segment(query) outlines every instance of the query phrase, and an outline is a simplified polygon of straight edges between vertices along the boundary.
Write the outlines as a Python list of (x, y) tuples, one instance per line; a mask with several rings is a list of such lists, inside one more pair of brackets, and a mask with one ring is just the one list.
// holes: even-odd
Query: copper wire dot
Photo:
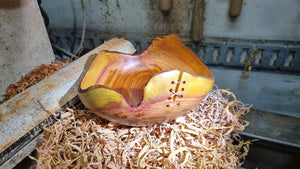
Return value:
[(171, 100), (172, 98), (173, 97), (168, 97), (168, 100)]
[(171, 81), (171, 84), (175, 84), (175, 82), (173, 81)]
[(187, 83), (185, 82), (187, 81), (183, 81), (183, 84)]
[(167, 106), (166, 104), (166, 107), (170, 107), (169, 103)]
[(184, 91), (184, 88), (182, 88), (181, 91)]
[(178, 107), (180, 104), (181, 103), (177, 103)]
[(172, 89), (168, 90), (171, 92), (174, 90)]
[(180, 95), (180, 98), (183, 98), (183, 95)]

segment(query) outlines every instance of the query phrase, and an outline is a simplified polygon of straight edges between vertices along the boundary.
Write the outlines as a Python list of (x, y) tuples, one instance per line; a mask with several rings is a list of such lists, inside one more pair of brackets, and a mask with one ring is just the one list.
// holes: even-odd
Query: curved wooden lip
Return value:
[[(133, 105), (129, 104), (127, 100), (123, 97), (123, 95), (118, 92), (114, 89), (110, 87), (103, 85), (94, 85), (89, 87), (85, 89), (82, 89), (81, 86), (83, 79), (80, 81), (79, 88), (78, 92), (83, 94), (90, 90), (101, 88), (107, 89), (115, 92), (121, 97), (128, 106), (133, 107), (138, 107), (142, 104), (144, 100), (145, 90), (144, 90), (147, 85), (151, 80), (154, 76), (157, 76), (163, 73), (176, 70), (181, 71), (183, 71), (197, 78), (200, 77), (209, 79), (213, 80), (214, 78), (214, 76), (210, 69), (203, 63), (203, 65), (204, 65), (206, 70), (208, 69), (209, 71), (209, 76), (200, 75), (194, 74), (186, 70), (177, 68), (163, 70), (159, 72), (152, 75), (151, 76), (148, 80), (143, 89), (143, 94), (139, 104), (135, 105)], [(151, 48), (153, 44), (161, 39), (164, 39), (171, 36), (181, 41), (182, 43), (182, 41), (177, 35), (173, 34), (170, 35), (160, 36), (153, 39), (146, 49), (142, 52), (139, 54), (129, 54), (116, 51), (112, 51), (104, 50), (99, 53), (99, 54), (103, 52), (125, 55), (131, 57), (139, 57), (143, 56), (143, 54), (147, 52), (149, 48)]]
[[(124, 53), (116, 51), (103, 50), (98, 53), (98, 55), (101, 53), (105, 52), (110, 53), (116, 54), (120, 54), (132, 57), (139, 57), (143, 55), (143, 53), (144, 53), (152, 46), (155, 41), (159, 40), (159, 38), (166, 38), (166, 36), (173, 36), (177, 37), (176, 36), (175, 34), (170, 34), (172, 35), (168, 35), (154, 38), (145, 50), (139, 54), (132, 54)], [(83, 91), (83, 92), (89, 89), (94, 86), (103, 86), (105, 85), (94, 85), (89, 87), (85, 89), (81, 89), (81, 86), (82, 82), (84, 78), (80, 81), (79, 85), (79, 89), (81, 90), (78, 91)], [(113, 89), (111, 88), (106, 86), (108, 88)], [(85, 78), (86, 73), (84, 76)], [(148, 83), (147, 81), (146, 85)], [(150, 77), (149, 79), (151, 79)]]
[[(159, 41), (160, 39), (164, 39), (171, 36), (176, 38), (182, 42), (182, 41), (177, 35), (173, 34), (169, 35), (167, 35), (161, 36), (154, 38), (145, 50), (139, 54), (132, 54), (124, 53), (116, 51), (103, 50), (98, 53), (98, 55), (103, 52), (105, 52), (115, 54), (120, 54), (131, 57), (139, 57), (143, 56), (143, 54), (147, 52), (149, 48), (151, 48), (153, 44), (155, 41)], [(196, 76), (200, 76), (205, 77), (207, 76), (200, 75), (196, 75), (190, 72), (186, 71), (184, 71), (190, 74)], [(81, 85), (84, 78), (80, 81), (79, 87), (81, 90)], [(214, 76), (210, 70), (209, 70), (210, 76), (208, 77)], [(203, 65), (204, 65), (206, 69), (210, 69), (207, 67), (208, 66), (203, 63)], [(173, 69), (167, 69), (160, 72), (171, 70)], [(89, 87), (85, 89), (84, 90), (88, 89), (93, 86), (89, 86), (91, 87)], [(201, 59), (200, 62), (202, 62)], [(153, 76), (152, 74), (151, 78)], [(148, 81), (146, 84), (147, 85)], [(149, 79), (151, 79), (150, 77)], [(96, 85), (92, 85), (94, 86)]]
[[(116, 51), (102, 50), (99, 54), (102, 52), (112, 53), (125, 55), (133, 57), (141, 57), (144, 53), (148, 51), (149, 48), (151, 48), (154, 42), (159, 40), (160, 39), (164, 39), (168, 36), (173, 36), (177, 38), (178, 38), (175, 34), (171, 34), (171, 35), (160, 36), (153, 39), (151, 42), (144, 51), (138, 54), (132, 54), (124, 53)], [(181, 41), (180, 38), (179, 40)]]
[[(152, 75), (148, 80), (143, 90), (143, 94), (142, 98), (139, 103), (140, 104), (134, 105), (129, 104), (127, 100), (123, 97), (123, 95), (118, 92), (114, 89), (104, 85), (94, 85), (89, 87), (85, 89), (81, 89), (81, 83), (83, 79), (81, 81), (79, 87), (78, 92), (83, 94), (89, 91), (90, 90), (101, 88), (107, 89), (113, 91), (119, 95), (124, 101), (128, 106), (133, 107), (138, 107), (142, 104), (144, 100), (145, 90), (144, 90), (147, 85), (152, 79), (154, 77), (166, 72), (175, 71), (173, 70), (181, 71), (180, 69), (176, 68), (172, 69), (163, 70), (159, 72)], [(214, 75), (213, 74), (205, 64), (206, 69), (208, 69), (210, 74), (210, 76), (196, 75), (191, 73), (191, 72), (185, 70), (181, 70), (193, 76), (194, 77), (198, 78), (200, 77), (209, 79), (213, 80), (214, 79)]]

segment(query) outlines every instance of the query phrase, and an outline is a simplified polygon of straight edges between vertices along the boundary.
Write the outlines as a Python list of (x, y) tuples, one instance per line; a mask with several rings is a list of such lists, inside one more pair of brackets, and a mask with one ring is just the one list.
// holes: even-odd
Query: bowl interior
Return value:
[[(139, 105), (143, 99), (144, 88), (152, 76), (159, 75), (159, 72), (176, 69), (183, 70), (195, 75), (209, 77), (212, 75), (209, 69), (197, 57), (192, 51), (185, 47), (179, 38), (174, 35), (163, 37), (164, 38), (156, 38), (148, 48), (144, 52), (139, 55), (132, 55), (115, 52), (102, 51), (94, 61), (84, 78), (80, 86), (83, 90), (96, 85), (102, 85), (111, 88), (121, 94), (130, 105), (135, 106)], [(161, 83), (171, 83), (162, 81)]]

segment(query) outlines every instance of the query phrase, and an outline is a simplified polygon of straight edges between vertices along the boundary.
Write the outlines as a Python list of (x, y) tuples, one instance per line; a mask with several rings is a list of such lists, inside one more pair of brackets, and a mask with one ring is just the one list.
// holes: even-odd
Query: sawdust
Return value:
[(249, 111), (250, 107), (237, 100), (233, 93), (226, 90), (214, 89), (202, 102), (184, 116), (179, 117), (175, 120), (170, 122), (144, 127), (131, 127), (114, 124), (102, 119), (85, 109), (68, 108), (61, 112), (61, 119), (45, 129), (45, 134), (41, 137), (42, 142), (41, 146), (37, 149), (38, 153), (37, 168), (200, 168), (219, 169), (236, 168), (242, 165), (248, 152), (250, 143), (251, 142), (242, 140), (238, 135), (234, 134), (233, 130), (243, 131), (248, 122), (241, 118)]
[(13, 97), (19, 93), (20, 93), (26, 89), (37, 83), (43, 79), (49, 76), (69, 63), (69, 59), (65, 62), (57, 61), (50, 64), (43, 64), (37, 67), (29, 73), (24, 76), (17, 82), (13, 84), (11, 84), (7, 87), (6, 92), (3, 96), (5, 97), (0, 103), (1, 104)]

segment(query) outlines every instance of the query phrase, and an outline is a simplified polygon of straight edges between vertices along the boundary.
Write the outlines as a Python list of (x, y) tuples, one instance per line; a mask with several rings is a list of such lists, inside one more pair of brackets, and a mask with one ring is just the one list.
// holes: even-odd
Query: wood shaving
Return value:
[(296, 86), (298, 87), (295, 87), (292, 91), (293, 94), (297, 94), (295, 93), (300, 90), (300, 86)]
[(241, 118), (248, 112), (250, 107), (237, 100), (234, 94), (226, 90), (215, 89), (208, 94), (205, 100), (198, 105), (184, 116), (180, 117), (173, 121), (146, 127), (135, 127), (123, 126), (106, 121), (97, 116), (85, 109), (83, 110), (73, 108), (69, 108), (61, 113), (67, 114), (64, 118), (57, 121), (52, 125), (45, 128), (41, 146), (37, 149), (38, 153), (37, 168), (106, 168), (155, 168), (159, 169), (164, 168), (190, 168), (219, 169), (236, 168), (242, 165), (248, 152), (250, 143), (251, 142), (242, 140), (238, 135), (233, 134), (233, 130), (243, 131), (248, 122)]
[(243, 82), (245, 78), (246, 79), (250, 77), (252, 71), (252, 67), (251, 65), (252, 61), (256, 58), (258, 54), (262, 54), (263, 56), (263, 52), (261, 50), (257, 50), (255, 46), (254, 46), (251, 53), (250, 57), (247, 61), (247, 62), (244, 67), (242, 74), (240, 78), (240, 82), (241, 86), (243, 86)]
[(50, 64), (43, 64), (37, 67), (29, 73), (22, 77), (21, 78), (19, 81), (13, 84), (11, 84), (7, 87), (6, 92), (3, 96), (5, 97), (0, 103), (1, 104), (19, 93), (20, 93), (26, 89), (37, 83), (43, 79), (49, 76), (69, 63), (69, 60), (65, 61), (67, 62), (62, 62), (57, 60), (57, 61)]

